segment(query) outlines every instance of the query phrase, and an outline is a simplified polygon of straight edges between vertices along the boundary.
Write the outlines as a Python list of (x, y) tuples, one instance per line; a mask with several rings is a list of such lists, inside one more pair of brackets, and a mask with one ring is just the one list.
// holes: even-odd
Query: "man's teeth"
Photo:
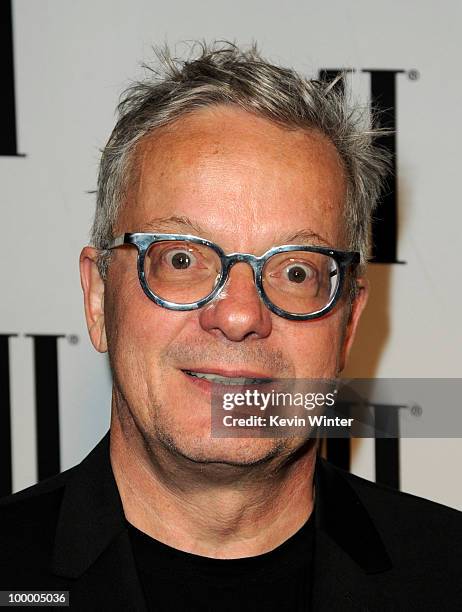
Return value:
[(268, 382), (268, 379), (257, 378), (235, 377), (227, 377), (213, 374), (198, 372), (190, 371), (186, 371), (187, 374), (191, 376), (208, 380), (212, 382), (221, 384), (230, 385), (236, 385), (255, 384), (259, 383)]

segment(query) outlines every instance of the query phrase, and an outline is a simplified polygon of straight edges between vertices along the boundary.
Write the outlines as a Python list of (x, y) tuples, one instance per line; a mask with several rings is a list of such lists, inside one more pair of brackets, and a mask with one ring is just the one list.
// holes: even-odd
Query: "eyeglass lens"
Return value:
[(263, 286), (268, 299), (281, 309), (294, 314), (310, 314), (321, 310), (330, 303), (335, 294), (340, 277), (336, 261), (330, 256), (320, 253), (305, 251), (291, 251), (276, 254), (269, 258), (263, 269)]
[[(211, 247), (186, 241), (163, 241), (152, 244), (147, 251), (144, 264), (145, 279), (148, 286), (153, 293), (164, 300), (180, 304), (196, 302), (208, 296), (216, 286), (221, 274), (221, 261), (219, 256)], [(298, 314), (309, 314), (321, 310), (329, 304), (335, 294), (340, 277), (337, 262), (331, 257), (324, 254), (305, 251), (291, 251), (276, 254), (268, 259), (263, 269), (263, 288), (269, 300), (276, 306), (288, 312)]]
[(162, 299), (179, 304), (185, 304), (198, 301), (208, 296), (215, 287), (221, 272), (221, 259), (214, 250), (207, 246), (186, 241), (162, 241), (151, 245), (146, 254), (144, 265), (146, 283), (152, 292)]

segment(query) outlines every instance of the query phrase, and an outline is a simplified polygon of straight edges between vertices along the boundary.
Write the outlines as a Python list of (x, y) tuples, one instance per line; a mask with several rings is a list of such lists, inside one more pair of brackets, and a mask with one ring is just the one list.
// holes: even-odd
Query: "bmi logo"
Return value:
[[(58, 370), (58, 339), (65, 335), (42, 335), (26, 334), (33, 342), (35, 385), (36, 426), (38, 479), (40, 480), (60, 472), (59, 415)], [(10, 493), (12, 489), (11, 409), (10, 378), (10, 362), (9, 339), (18, 335), (17, 334), (0, 334), (0, 496)], [(73, 341), (74, 336), (69, 336), (69, 341)]]

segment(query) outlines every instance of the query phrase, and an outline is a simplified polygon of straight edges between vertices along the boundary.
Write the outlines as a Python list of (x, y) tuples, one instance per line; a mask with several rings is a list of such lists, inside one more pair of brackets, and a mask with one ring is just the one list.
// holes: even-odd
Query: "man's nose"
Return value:
[(241, 341), (249, 337), (260, 338), (266, 337), (271, 333), (272, 325), (272, 317), (270, 312), (259, 297), (255, 284), (252, 270), (248, 264), (238, 263), (232, 267), (226, 284), (218, 297), (200, 311), (200, 325), (207, 331), (217, 336), (221, 335), (232, 341)]

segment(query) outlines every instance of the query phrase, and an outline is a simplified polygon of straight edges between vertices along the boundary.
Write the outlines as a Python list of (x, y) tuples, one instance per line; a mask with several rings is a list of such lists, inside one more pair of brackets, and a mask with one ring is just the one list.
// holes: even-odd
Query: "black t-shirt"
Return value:
[(159, 542), (127, 523), (134, 556), (140, 580), (149, 610), (176, 612), (216, 611), (223, 612), (240, 611), (264, 612), (281, 611), (309, 611), (311, 590), (314, 535), (313, 514), (309, 520), (292, 536), (274, 550), (257, 556), (237, 559), (215, 559), (181, 551)]

